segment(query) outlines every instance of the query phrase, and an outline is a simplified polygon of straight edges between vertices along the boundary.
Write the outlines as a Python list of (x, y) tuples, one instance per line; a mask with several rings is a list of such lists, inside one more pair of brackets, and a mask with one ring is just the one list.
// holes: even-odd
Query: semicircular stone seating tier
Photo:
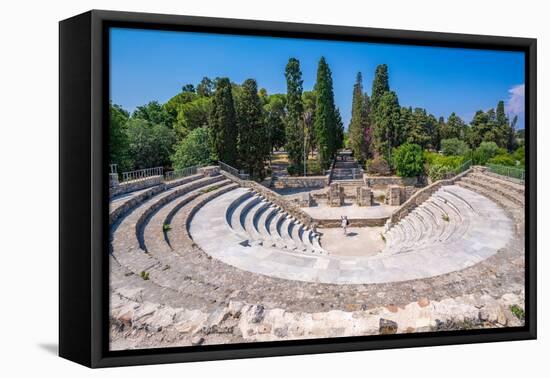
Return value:
[(349, 256), (332, 254), (322, 247), (319, 235), (299, 222), (283, 210), (250, 189), (238, 188), (218, 196), (204, 205), (194, 216), (189, 226), (189, 232), (194, 242), (210, 256), (237, 268), (254, 273), (290, 280), (335, 284), (361, 284), (394, 282), (426, 278), (464, 269), (489, 257), (505, 246), (513, 235), (513, 224), (502, 208), (485, 196), (461, 186), (444, 186), (385, 233), (386, 246), (380, 253), (370, 256)]

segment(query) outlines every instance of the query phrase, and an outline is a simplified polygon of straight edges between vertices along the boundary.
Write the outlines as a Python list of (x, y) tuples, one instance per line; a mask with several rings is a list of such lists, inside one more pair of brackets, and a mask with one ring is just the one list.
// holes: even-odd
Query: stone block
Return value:
[(201, 174), (206, 177), (219, 175), (220, 174), (220, 170), (219, 166), (207, 166), (205, 167), (201, 167), (197, 169), (197, 171), (200, 175)]
[(401, 187), (397, 185), (389, 185), (386, 192), (386, 204), (392, 206), (398, 206), (402, 204), (401, 195), (402, 187)]
[(372, 188), (364, 187), (366, 186), (356, 187), (357, 196), (356, 194), (356, 201), (358, 206), (372, 206), (373, 204), (373, 193), (371, 189)]

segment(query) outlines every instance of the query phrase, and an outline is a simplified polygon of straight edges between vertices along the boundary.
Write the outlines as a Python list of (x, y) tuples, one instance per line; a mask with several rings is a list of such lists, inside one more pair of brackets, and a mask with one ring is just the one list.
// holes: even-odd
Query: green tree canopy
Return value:
[(423, 173), (424, 169), (424, 157), (421, 145), (405, 143), (394, 150), (392, 161), (397, 174), (402, 177), (410, 177), (417, 176)]
[(171, 127), (171, 123), (172, 119), (171, 116), (164, 106), (160, 104), (156, 101), (152, 101), (147, 104), (142, 106), (138, 106), (132, 115), (132, 118), (142, 119), (152, 124), (163, 124), (167, 126)]
[(190, 131), (196, 128), (208, 126), (208, 118), (211, 111), (211, 99), (207, 97), (199, 97), (192, 101), (178, 105), (177, 119), (174, 128), (179, 138), (180, 139), (184, 139)]
[(213, 95), (216, 86), (214, 81), (209, 78), (205, 76), (197, 86), (196, 91), (197, 95), (203, 97), (209, 97)]
[(442, 153), (446, 156), (465, 156), (470, 153), (470, 149), (465, 141), (455, 138), (450, 138), (448, 139), (443, 139), (441, 142), (441, 149)]
[(213, 150), (209, 147), (213, 144), (210, 139), (210, 134), (207, 128), (203, 127), (199, 127), (189, 132), (186, 138), (179, 142), (175, 147), (175, 151), (171, 157), (172, 163), (175, 170), (181, 169), (192, 166), (196, 166), (207, 165), (211, 163), (213, 159)]
[(348, 130), (349, 130), (349, 146), (358, 160), (363, 161), (369, 156), (367, 136), (368, 135), (369, 121), (368, 107), (369, 103), (368, 96), (363, 93), (362, 75), (359, 71), (356, 77), (356, 81), (353, 88), (352, 105), (352, 114)]
[(286, 126), (286, 150), (291, 164), (296, 170), (301, 172), (303, 168), (304, 136), (303, 106), (302, 99), (303, 85), (302, 74), (299, 61), (294, 58), (290, 58), (285, 69), (285, 75), (287, 86), (286, 105), (287, 109)]
[(170, 159), (176, 139), (173, 130), (163, 124), (152, 124), (145, 120), (137, 118), (131, 118), (127, 124), (128, 146), (128, 155), (132, 161), (133, 169), (142, 169), (160, 166), (170, 166)]
[(237, 161), (237, 145), (238, 129), (231, 84), (228, 78), (220, 78), (217, 82), (217, 86), (212, 101), (211, 111), (209, 120), (210, 124), (211, 140), (213, 144), (213, 149), (218, 159), (230, 165), (234, 166)]
[(330, 69), (324, 57), (321, 57), (318, 65), (317, 76), (317, 80), (315, 86), (315, 91), (317, 95), (316, 108), (314, 123), (315, 132), (318, 149), (319, 159), (322, 168), (328, 168), (331, 159), (335, 154), (337, 149), (342, 143), (343, 134), (339, 130), (337, 110), (335, 106), (334, 99), (332, 76)]
[(401, 110), (396, 93), (392, 91), (384, 94), (380, 100), (374, 115), (374, 140), (376, 152), (384, 157), (389, 161), (391, 161), (391, 153), (392, 149), (398, 146), (402, 143), (402, 139), (404, 135), (401, 120)]
[(376, 67), (376, 68), (372, 86), (371, 97), (371, 105), (373, 111), (377, 108), (382, 96), (390, 90), (389, 84), (389, 80), (388, 67), (385, 63)]
[(129, 117), (128, 112), (118, 105), (114, 104), (110, 104), (110, 126), (109, 130), (110, 134), (109, 145), (109, 161), (113, 164), (117, 164), (119, 172), (127, 171), (131, 169), (131, 162), (128, 155), (128, 147), (127, 124)]
[(258, 93), (257, 82), (253, 79), (246, 79), (242, 86), (242, 92), (236, 100), (236, 109), (238, 128), (238, 149), (240, 165), (248, 170), (251, 176), (263, 179), (264, 175), (264, 164), (270, 152), (269, 148), (268, 131), (264, 121), (263, 110)]
[(283, 94), (268, 95), (263, 106), (265, 116), (265, 120), (268, 131), (269, 137), (270, 151), (275, 148), (279, 148), (284, 146), (286, 142), (285, 128), (286, 112), (286, 96)]

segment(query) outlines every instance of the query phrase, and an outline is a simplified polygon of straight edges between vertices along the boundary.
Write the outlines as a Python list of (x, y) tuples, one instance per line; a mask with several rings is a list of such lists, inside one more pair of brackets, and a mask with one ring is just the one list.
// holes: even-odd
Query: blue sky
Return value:
[(269, 93), (286, 93), (284, 69), (289, 57), (299, 58), (304, 81), (304, 90), (311, 90), (314, 86), (318, 60), (324, 55), (332, 71), (336, 104), (340, 109), (346, 129), (351, 115), (352, 90), (357, 71), (362, 71), (364, 90), (370, 95), (375, 66), (385, 63), (389, 66), (390, 88), (397, 92), (401, 106), (423, 107), (436, 116), (448, 117), (453, 110), (468, 123), (476, 111), (496, 107), (498, 100), (504, 100), (510, 117), (517, 114), (520, 122), (517, 127), (524, 128), (524, 53), (465, 49), (380, 44), (359, 42), (326, 41), (267, 37), (236, 36), (198, 33), (125, 29), (111, 29), (111, 100), (131, 112), (138, 106), (154, 100), (164, 102), (179, 92), (184, 84), (191, 83), (195, 85), (205, 76), (213, 78), (226, 76), (238, 84), (249, 78), (257, 79), (259, 88), (266, 88)]

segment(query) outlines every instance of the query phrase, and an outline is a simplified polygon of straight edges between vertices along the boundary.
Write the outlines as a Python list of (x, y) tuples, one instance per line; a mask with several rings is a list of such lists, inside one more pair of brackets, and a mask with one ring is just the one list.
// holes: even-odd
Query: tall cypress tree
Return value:
[(285, 148), (288, 154), (289, 160), (292, 166), (299, 172), (303, 170), (304, 136), (303, 106), (302, 99), (303, 86), (302, 73), (300, 69), (300, 64), (298, 60), (294, 58), (290, 58), (285, 69), (285, 74), (287, 85), (287, 94), (286, 98), (287, 102), (286, 135), (286, 144)]
[(361, 72), (358, 72), (353, 90), (352, 107), (352, 114), (349, 129), (349, 143), (356, 159), (363, 160), (367, 158), (367, 151), (366, 138), (365, 138), (368, 125), (368, 113), (367, 109), (368, 99), (363, 93), (362, 76)]
[(337, 123), (337, 115), (334, 100), (333, 86), (330, 68), (326, 62), (325, 58), (321, 57), (318, 66), (315, 90), (317, 94), (316, 108), (314, 125), (318, 148), (319, 159), (323, 168), (328, 168), (331, 159), (342, 142), (339, 138), (341, 138)]
[(376, 66), (375, 75), (373, 81), (371, 96), (370, 102), (372, 111), (375, 111), (383, 95), (390, 90), (389, 85), (389, 79), (388, 68), (386, 64)]
[[(382, 154), (386, 159), (389, 155), (389, 151), (387, 147), (390, 143), (384, 140), (388, 123), (383, 114), (380, 114), (379, 107), (383, 96), (389, 93), (389, 78), (387, 65), (383, 64), (377, 66), (375, 72), (372, 87), (370, 102), (370, 114), (369, 116), (372, 129), (374, 152), (377, 155)], [(383, 125), (379, 125), (380, 121), (385, 123)], [(387, 99), (387, 101), (393, 101), (393, 99)], [(394, 101), (398, 101), (396, 97)]]
[(242, 91), (238, 97), (236, 103), (236, 109), (238, 128), (239, 133), (238, 138), (238, 148), (239, 160), (242, 166), (248, 170), (251, 176), (263, 179), (264, 175), (264, 163), (269, 153), (269, 136), (262, 111), (262, 105), (258, 93), (257, 82), (253, 79), (246, 79), (242, 86)]
[(391, 153), (392, 149), (398, 146), (402, 143), (403, 134), (401, 118), (401, 110), (397, 96), (393, 91), (384, 93), (378, 103), (376, 112), (374, 116), (375, 122), (374, 128), (375, 146), (377, 153), (385, 157), (388, 161), (391, 161)]
[(214, 152), (216, 153), (219, 160), (231, 165), (235, 165), (237, 161), (237, 127), (233, 96), (230, 80), (227, 78), (220, 78), (217, 82), (216, 90), (212, 102), (212, 108), (209, 121), (211, 137)]

